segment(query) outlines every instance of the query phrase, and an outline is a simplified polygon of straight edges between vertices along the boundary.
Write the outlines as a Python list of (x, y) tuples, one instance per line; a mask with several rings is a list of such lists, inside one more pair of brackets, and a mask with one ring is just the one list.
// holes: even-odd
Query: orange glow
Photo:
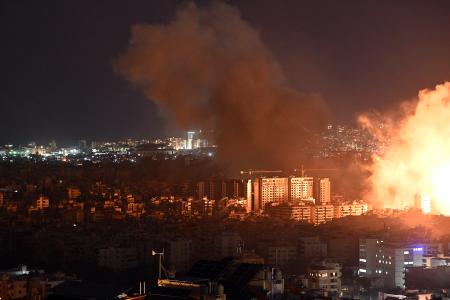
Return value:
[(359, 123), (377, 138), (382, 147), (380, 152), (373, 155), (373, 162), (369, 167), (370, 174), (368, 200), (381, 207), (401, 209), (414, 206), (417, 195), (424, 195), (431, 198), (431, 212), (450, 215), (450, 81), (437, 86), (432, 90), (424, 90), (420, 91), (417, 99), (403, 104), (400, 110), (393, 114), (380, 117), (374, 114), (367, 114), (359, 117)]

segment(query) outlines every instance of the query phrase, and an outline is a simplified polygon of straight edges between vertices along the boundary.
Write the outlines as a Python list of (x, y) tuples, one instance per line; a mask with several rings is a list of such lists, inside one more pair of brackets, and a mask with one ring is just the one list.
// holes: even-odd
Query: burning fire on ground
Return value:
[(403, 209), (407, 207), (416, 207), (428, 212), (450, 215), (450, 82), (446, 82), (431, 89), (421, 90), (415, 100), (404, 103), (397, 112), (386, 115), (373, 113), (360, 116), (358, 120), (361, 126), (367, 129), (378, 141), (381, 146), (379, 152), (373, 155), (373, 161), (369, 168), (370, 173), (369, 184), (370, 188), (369, 197), (373, 204), (386, 208)]

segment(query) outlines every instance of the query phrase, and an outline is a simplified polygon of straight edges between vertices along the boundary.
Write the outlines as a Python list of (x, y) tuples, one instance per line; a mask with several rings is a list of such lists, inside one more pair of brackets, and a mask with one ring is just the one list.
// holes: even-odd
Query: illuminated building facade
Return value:
[(290, 220), (288, 219), (294, 220), (299, 222), (303, 222), (310, 223), (312, 214), (311, 213), (312, 208), (310, 206), (293, 204), (289, 203), (280, 203), (282, 204), (277, 204), (270, 206), (268, 210), (270, 215), (275, 218), (286, 220)]
[(246, 194), (247, 202), (246, 211), (249, 212), (253, 210), (255, 210), (254, 205), (254, 196), (252, 186), (253, 185), (252, 180), (248, 179), (246, 183)]
[(297, 221), (302, 222), (311, 222), (312, 214), (311, 210), (311, 206), (297, 205), (292, 205), (291, 208), (291, 218)]
[(68, 198), (71, 199), (76, 199), (80, 197), (81, 196), (81, 192), (80, 189), (71, 187), (69, 188), (68, 189)]
[(404, 289), (405, 287), (405, 272), (408, 267), (419, 267), (423, 265), (423, 246), (413, 245), (401, 245), (389, 244), (385, 245), (383, 244), (376, 255), (376, 274), (383, 279), (385, 288), (394, 288), (398, 287)]
[[(274, 217), (286, 220), (292, 219), (298, 221), (309, 222), (317, 225), (328, 222), (334, 219), (349, 216), (360, 216), (367, 212), (369, 208), (367, 203), (361, 201), (357, 201), (347, 204), (331, 204), (330, 189), (331, 184), (329, 178), (322, 178), (318, 180), (317, 185), (316, 194), (320, 200), (317, 204), (313, 196), (313, 177), (269, 177), (271, 178), (259, 177), (261, 178), (250, 179), (244, 184), (247, 202), (246, 211), (260, 211), (268, 209), (268, 213)], [(274, 203), (269, 207), (265, 207), (269, 203)], [(285, 205), (277, 205), (281, 203)]]
[(363, 277), (372, 278), (377, 276), (376, 268), (377, 264), (376, 257), (378, 249), (378, 244), (383, 241), (377, 238), (361, 238), (359, 241), (359, 268), (358, 272), (359, 276)]
[(247, 196), (248, 185), (246, 180), (233, 180), (230, 187), (227, 187), (227, 189), (232, 189), (230, 192), (230, 196), (234, 198), (247, 197), (248, 195)]
[(184, 138), (175, 137), (171, 137), (167, 139), (168, 145), (175, 149), (176, 150), (186, 149), (187, 145), (186, 147), (187, 140), (183, 139)]
[(193, 141), (195, 133), (194, 131), (189, 131), (187, 132), (186, 149), (190, 150), (193, 149)]
[(318, 181), (317, 188), (318, 192), (317, 193), (317, 199), (319, 203), (323, 205), (330, 204), (331, 200), (331, 184), (329, 178), (320, 178)]
[(313, 177), (289, 177), (289, 197), (290, 201), (294, 201), (299, 200), (313, 198)]
[(308, 288), (322, 290), (325, 296), (328, 296), (331, 292), (331, 294), (335, 294), (340, 293), (341, 289), (341, 269), (340, 264), (336, 263), (324, 263), (320, 265), (313, 265), (308, 268), (308, 274), (307, 272), (308, 280)]
[(209, 146), (208, 140), (204, 139), (196, 138), (196, 136), (200, 136), (201, 135), (201, 131), (197, 132), (193, 131), (188, 131), (187, 134), (187, 139), (182, 141), (176, 138), (170, 138), (173, 142), (174, 148), (177, 150), (181, 149), (192, 150), (201, 148), (205, 148)]
[(36, 208), (40, 210), (44, 209), (49, 208), (49, 199), (48, 197), (40, 196), (36, 201)]
[(360, 277), (377, 278), (382, 278), (384, 288), (398, 288), (405, 289), (405, 273), (409, 267), (424, 267), (424, 257), (442, 253), (442, 246), (438, 243), (422, 243), (418, 244), (414, 243), (389, 243), (377, 238), (367, 238), (365, 239), (360, 239), (359, 252), (359, 269), (358, 273)]
[(312, 209), (312, 223), (316, 225), (317, 225), (331, 221), (334, 217), (334, 206), (332, 205), (317, 205), (311, 207)]
[(288, 201), (288, 192), (289, 182), (288, 178), (270, 177), (272, 178), (258, 178), (253, 180), (253, 200), (253, 210), (264, 209), (265, 205), (269, 203), (276, 202), (280, 203)]
[(340, 218), (348, 216), (359, 216), (367, 212), (368, 210), (368, 203), (363, 203), (355, 202), (351, 204), (343, 204), (337, 205), (334, 207), (335, 211), (335, 218)]
[(127, 204), (127, 214), (130, 215), (138, 216), (144, 213), (145, 213), (145, 207), (144, 203), (136, 203), (132, 202)]

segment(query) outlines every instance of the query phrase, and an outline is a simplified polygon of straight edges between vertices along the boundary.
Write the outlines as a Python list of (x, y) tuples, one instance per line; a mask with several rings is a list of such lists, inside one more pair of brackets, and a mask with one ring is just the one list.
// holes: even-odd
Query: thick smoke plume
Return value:
[(405, 102), (397, 112), (388, 115), (374, 114), (363, 115), (359, 118), (360, 124), (374, 134), (382, 146), (381, 151), (373, 156), (373, 162), (369, 168), (371, 175), (369, 181), (371, 190), (369, 195), (373, 203), (384, 207), (401, 209), (419, 204), (418, 199), (431, 199), (431, 211), (449, 215), (450, 213), (450, 128), (449, 123), (450, 117), (450, 81), (437, 86), (432, 90), (421, 90), (416, 100)]
[(247, 22), (242, 19), (238, 10), (224, 3), (214, 2), (206, 7), (199, 7), (191, 3), (178, 10), (175, 19), (167, 25), (138, 24), (132, 27), (132, 35), (128, 50), (115, 63), (116, 71), (137, 87), (143, 90), (146, 96), (157, 104), (174, 119), (175, 124), (181, 129), (213, 129), (215, 133), (215, 142), (218, 146), (218, 157), (220, 161), (232, 167), (292, 167), (300, 161), (300, 149), (313, 138), (313, 132), (320, 128), (324, 121), (322, 102), (316, 96), (304, 95), (287, 86), (280, 68), (260, 39), (257, 32)]

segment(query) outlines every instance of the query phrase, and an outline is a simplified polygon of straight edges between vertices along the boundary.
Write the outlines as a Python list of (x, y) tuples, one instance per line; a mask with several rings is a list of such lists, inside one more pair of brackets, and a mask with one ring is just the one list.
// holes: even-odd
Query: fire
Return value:
[(446, 82), (430, 90), (423, 90), (419, 92), (417, 99), (403, 104), (401, 108), (395, 114), (382, 116), (373, 114), (359, 116), (359, 123), (376, 137), (382, 146), (381, 151), (373, 155), (373, 162), (369, 167), (370, 174), (369, 183), (370, 188), (369, 197), (372, 202), (382, 207), (402, 209), (414, 206), (423, 208), (421, 204), (417, 202), (418, 197), (425, 201), (431, 202), (431, 211), (442, 214), (450, 215), (450, 82)]

